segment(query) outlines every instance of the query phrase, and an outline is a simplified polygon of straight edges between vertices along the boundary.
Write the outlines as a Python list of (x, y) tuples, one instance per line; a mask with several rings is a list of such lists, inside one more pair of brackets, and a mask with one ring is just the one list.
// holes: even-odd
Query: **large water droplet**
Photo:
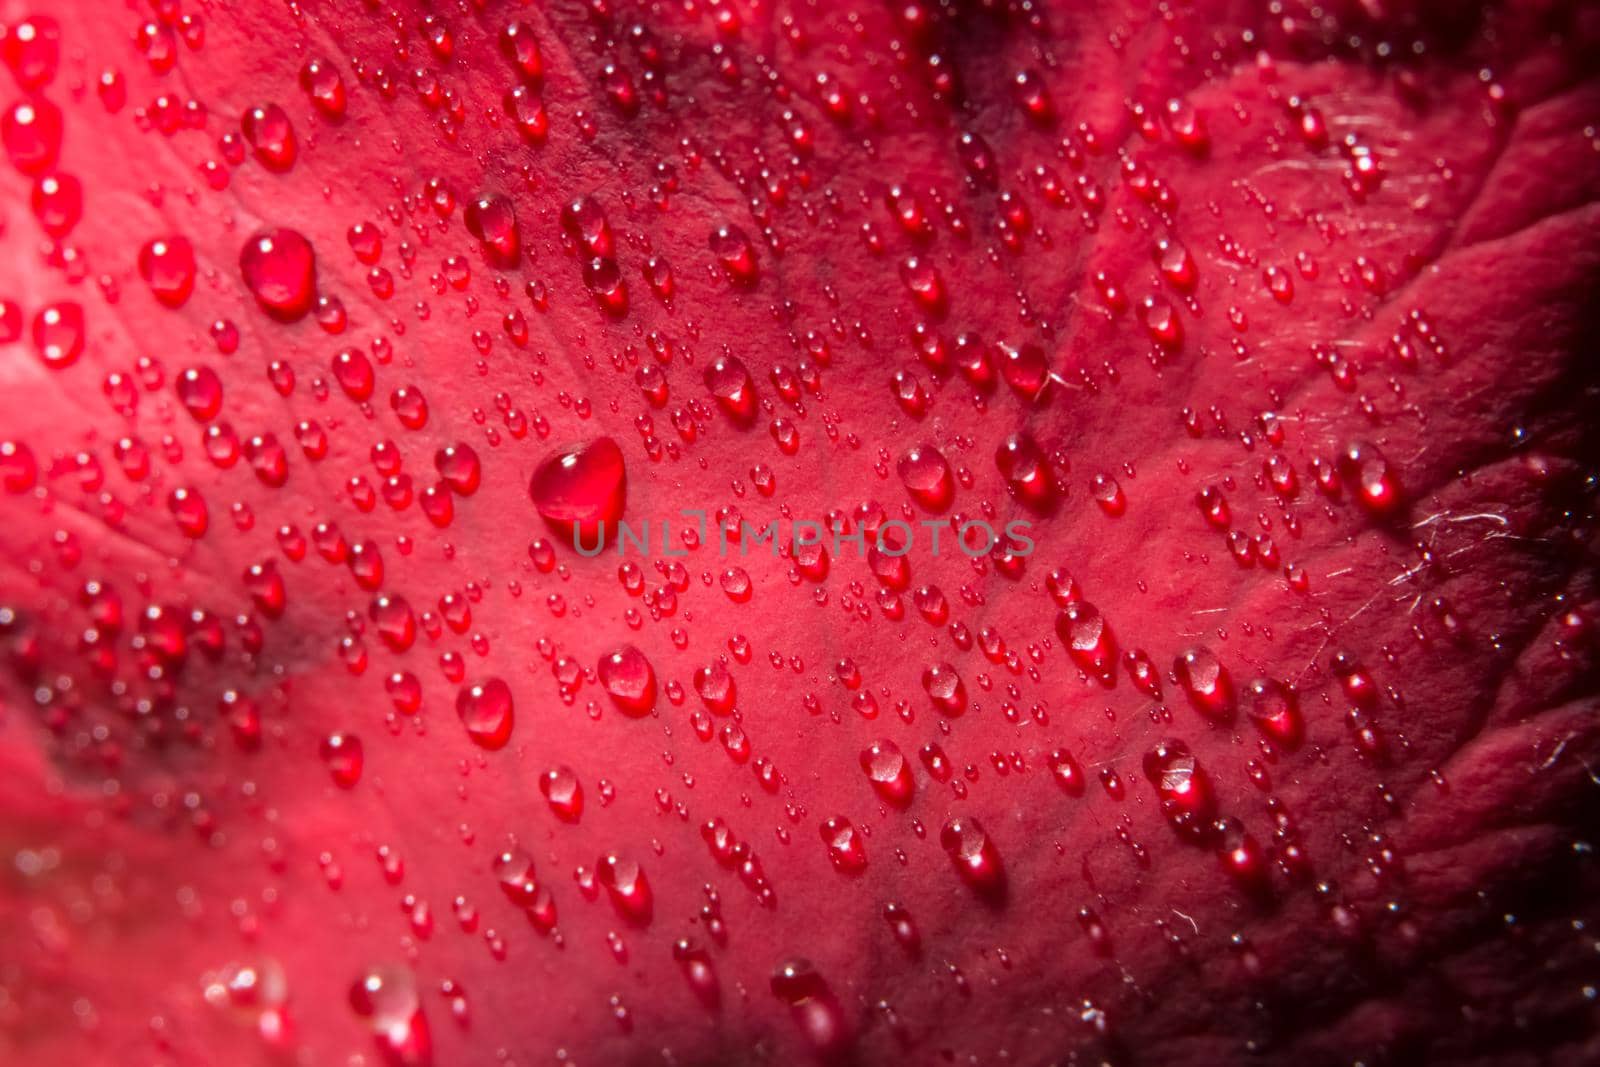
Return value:
[(1370, 513), (1382, 516), (1394, 512), (1401, 504), (1401, 493), (1398, 480), (1385, 459), (1375, 446), (1364, 442), (1349, 442), (1340, 452), (1338, 463), (1340, 473), (1353, 487), (1355, 496), (1359, 504)]
[(263, 310), (280, 321), (291, 322), (303, 318), (314, 304), (316, 271), (315, 254), (309, 241), (295, 230), (280, 227), (260, 230), (246, 242), (241, 252), (240, 269), (247, 286)]
[(733, 225), (723, 225), (712, 231), (709, 240), (709, 246), (730, 282), (741, 288), (752, 288), (759, 279), (759, 262), (754, 247), (741, 229)]
[(138, 256), (138, 269), (157, 301), (166, 307), (175, 308), (182, 306), (188, 299), (193, 290), (196, 276), (196, 258), (191, 243), (183, 235), (152, 239), (144, 244)]
[(1186, 746), (1181, 741), (1167, 740), (1157, 744), (1142, 758), (1143, 773), (1155, 788), (1160, 799), (1163, 813), (1176, 830), (1191, 838), (1201, 838), (1210, 833), (1216, 814), (1215, 797), (1208, 778)]
[(693, 677), (693, 683), (696, 691), (708, 709), (718, 714), (728, 714), (733, 708), (736, 695), (736, 683), (725, 662), (721, 660), (716, 660), (708, 665), (697, 669)]
[(908, 492), (919, 505), (931, 512), (939, 512), (948, 508), (954, 499), (955, 485), (950, 466), (941, 453), (931, 445), (923, 444), (910, 449), (898, 460), (897, 471)]
[(653, 894), (644, 870), (634, 861), (613, 853), (602, 856), (596, 868), (596, 879), (605, 889), (619, 915), (631, 923), (642, 926), (649, 923), (653, 914)]
[(359, 782), (364, 764), (363, 746), (359, 738), (351, 734), (337, 732), (324, 737), (319, 747), (319, 754), (327, 766), (335, 784), (344, 789), (351, 789)]
[(1031, 508), (1042, 509), (1049, 504), (1055, 493), (1055, 483), (1046, 457), (1033, 438), (1024, 433), (1014, 433), (1005, 439), (996, 451), (996, 465), (1012, 492), (1020, 502)]
[(21, 89), (30, 90), (41, 88), (53, 80), (58, 70), (60, 47), (60, 28), (58, 22), (49, 15), (31, 15), (11, 25), (0, 44), (0, 54)]
[(57, 106), (41, 97), (20, 100), (0, 115), (0, 139), (11, 162), (22, 174), (37, 175), (54, 167), (59, 157), (63, 130), (62, 112)]
[(332, 122), (344, 118), (348, 102), (346, 89), (341, 75), (331, 62), (318, 58), (312, 58), (305, 63), (299, 74), (299, 84), (321, 114)]
[(514, 725), (514, 711), (511, 691), (504, 681), (498, 678), (491, 678), (482, 683), (463, 688), (459, 691), (456, 704), (458, 715), (470, 738), (481, 747), (491, 750), (501, 749), (508, 741)]
[(1056, 627), (1058, 634), (1066, 644), (1068, 653), (1079, 668), (1109, 684), (1115, 672), (1117, 647), (1110, 628), (1097, 608), (1087, 601), (1077, 601), (1066, 606), (1057, 616)]
[(720, 1002), (720, 989), (712, 957), (707, 950), (684, 938), (674, 943), (673, 956), (682, 968), (686, 979), (695, 995), (708, 1009), (715, 1010)]
[(430, 1067), (432, 1060), (431, 1034), (417, 992), (415, 979), (409, 970), (400, 967), (379, 966), (368, 969), (352, 986), (349, 995), (350, 1004), (357, 1015), (365, 1019), (375, 1035), (381, 1054), (392, 1067)]
[(739, 425), (748, 426), (754, 422), (757, 412), (757, 405), (753, 382), (743, 363), (735, 357), (719, 356), (706, 366), (705, 379), (707, 387), (720, 409)]
[(439, 449), (434, 456), (435, 467), (444, 483), (454, 492), (462, 496), (469, 496), (476, 492), (481, 480), (481, 466), (476, 452), (468, 445), (459, 442)]
[(561, 209), (560, 218), (563, 230), (576, 245), (584, 259), (614, 259), (616, 250), (614, 236), (603, 208), (595, 199), (586, 196), (576, 198)]
[(819, 825), (820, 836), (827, 850), (830, 861), (837, 870), (847, 874), (857, 874), (865, 870), (867, 863), (867, 854), (862, 836), (848, 819), (841, 815), (826, 820)]
[(297, 141), (288, 114), (278, 105), (269, 103), (251, 108), (244, 113), (241, 122), (242, 132), (249, 143), (257, 160), (270, 171), (282, 173), (292, 169), (297, 157)]
[(544, 772), (539, 778), (539, 787), (554, 814), (564, 822), (577, 823), (581, 817), (584, 804), (583, 789), (575, 772), (569, 767), (562, 765)]
[(967, 692), (961, 677), (952, 665), (941, 663), (926, 668), (922, 676), (922, 684), (934, 706), (948, 716), (955, 717), (961, 715), (967, 708)]
[(500, 51), (523, 79), (531, 84), (536, 85), (542, 80), (544, 73), (541, 49), (533, 29), (525, 22), (513, 21), (502, 30), (498, 39)]
[(1005, 890), (1005, 876), (999, 852), (979, 822), (969, 815), (950, 818), (941, 829), (939, 840), (941, 845), (949, 855), (961, 878), (976, 891), (987, 897), (995, 898), (1003, 895)]
[(626, 471), (622, 451), (612, 438), (600, 437), (588, 442), (578, 443), (558, 448), (539, 465), (530, 481), (530, 495), (541, 517), (566, 539), (578, 538), (585, 547), (597, 544), (604, 526), (616, 524), (624, 511), (626, 491)]
[(1231, 678), (1219, 658), (1206, 646), (1197, 646), (1182, 653), (1174, 663), (1174, 672), (1196, 710), (1211, 721), (1224, 724), (1232, 720), (1237, 706)]
[(604, 656), (600, 661), (597, 673), (602, 686), (620, 710), (631, 717), (643, 717), (653, 710), (657, 697), (657, 681), (652, 667), (645, 655), (632, 645), (624, 645)]
[(842, 1008), (829, 987), (809, 961), (797, 958), (783, 962), (773, 973), (769, 986), (776, 998), (789, 1005), (796, 1023), (809, 1044), (820, 1053), (833, 1054), (842, 1051), (848, 1043), (849, 1033)]
[(1244, 703), (1246, 715), (1263, 735), (1281, 747), (1292, 750), (1300, 744), (1304, 734), (1304, 727), (1294, 692), (1282, 683), (1270, 678), (1256, 678), (1244, 688)]
[(516, 268), (520, 259), (520, 235), (514, 208), (509, 199), (498, 195), (488, 195), (479, 198), (468, 205), (464, 213), (464, 221), (470, 233), (482, 243), (486, 257), (491, 264), (502, 269)]
[(0, 485), (10, 494), (20, 494), (32, 490), (36, 484), (38, 469), (34, 454), (26, 443), (10, 440), (0, 440)]
[(71, 300), (45, 306), (35, 315), (32, 325), (32, 338), (35, 349), (44, 363), (53, 370), (60, 370), (70, 366), (79, 358), (85, 348), (85, 325), (82, 306)]
[(914, 781), (909, 763), (895, 743), (887, 738), (872, 743), (860, 753), (860, 763), (876, 793), (884, 802), (898, 808), (903, 808), (909, 804), (914, 790)]

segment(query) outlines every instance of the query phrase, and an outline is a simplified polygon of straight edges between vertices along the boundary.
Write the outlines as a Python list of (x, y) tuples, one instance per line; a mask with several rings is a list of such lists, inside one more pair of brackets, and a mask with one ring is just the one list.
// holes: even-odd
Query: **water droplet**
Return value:
[(655, 707), (657, 696), (657, 681), (652, 667), (645, 655), (632, 645), (624, 645), (601, 658), (597, 672), (602, 686), (620, 710), (632, 717), (638, 718), (649, 714)]
[(33, 213), (41, 228), (52, 237), (61, 238), (70, 233), (82, 218), (83, 208), (83, 194), (82, 183), (72, 175), (56, 172), (43, 174), (35, 183), (30, 200)]
[(1244, 689), (1244, 705), (1247, 716), (1265, 737), (1284, 748), (1291, 750), (1298, 747), (1303, 737), (1304, 727), (1294, 692), (1282, 683), (1270, 678), (1258, 678), (1251, 681)]
[(138, 269), (157, 301), (166, 307), (177, 308), (186, 302), (193, 291), (196, 275), (196, 261), (192, 245), (186, 237), (172, 236), (148, 241), (142, 246), (138, 258)]
[(187, 368), (176, 380), (175, 389), (181, 404), (196, 421), (203, 422), (209, 421), (219, 413), (224, 399), (224, 391), (219, 377), (209, 366)]
[(878, 797), (895, 808), (903, 808), (909, 805), (914, 791), (914, 780), (909, 763), (895, 743), (887, 738), (869, 744), (860, 754), (860, 763)]
[(741, 229), (731, 224), (720, 226), (710, 234), (709, 246), (728, 279), (735, 285), (744, 288), (754, 287), (759, 278), (759, 264), (754, 247)]
[(920, 933), (909, 911), (902, 905), (896, 902), (889, 902), (884, 905), (883, 914), (896, 940), (908, 954), (915, 956), (920, 953), (921, 945)]
[(35, 315), (32, 325), (32, 338), (34, 346), (42, 361), (53, 370), (65, 369), (75, 363), (85, 348), (85, 325), (82, 307), (75, 302), (64, 301), (45, 306)]
[(1233, 719), (1236, 708), (1236, 701), (1231, 678), (1219, 659), (1208, 647), (1197, 646), (1183, 652), (1174, 662), (1174, 672), (1194, 707), (1206, 718), (1214, 723), (1225, 724)]
[(499, 34), (498, 42), (501, 53), (525, 81), (535, 85), (542, 81), (544, 73), (541, 49), (533, 29), (526, 23), (519, 21), (512, 21)]
[(1140, 316), (1150, 338), (1159, 348), (1171, 352), (1182, 348), (1184, 332), (1180, 318), (1170, 302), (1159, 296), (1148, 296), (1140, 304)]
[(967, 708), (967, 693), (962, 679), (950, 664), (941, 663), (928, 667), (922, 674), (922, 684), (934, 706), (947, 715), (954, 717), (961, 715)]
[(416, 634), (415, 616), (408, 602), (399, 595), (384, 593), (375, 598), (369, 608), (369, 616), (380, 639), (391, 651), (398, 653), (408, 650), (414, 642)]
[(790, 1007), (795, 1020), (809, 1044), (819, 1052), (827, 1054), (844, 1050), (849, 1038), (845, 1017), (841, 1007), (827, 984), (808, 961), (796, 958), (783, 962), (773, 973), (770, 984), (773, 995)]
[(949, 781), (953, 773), (953, 768), (948, 757), (940, 745), (934, 740), (922, 746), (919, 752), (919, 757), (928, 773), (935, 781), (942, 783)]
[(720, 1002), (720, 990), (714, 965), (710, 953), (687, 939), (680, 939), (673, 945), (673, 958), (680, 964), (686, 979), (697, 998), (709, 1009), (715, 1010)]
[(1043, 452), (1029, 435), (1015, 432), (1004, 439), (996, 453), (996, 465), (1011, 491), (1019, 501), (1030, 508), (1041, 509), (1050, 503), (1055, 493), (1055, 483), (1047, 460)]
[(867, 858), (864, 840), (848, 819), (837, 815), (826, 820), (819, 825), (820, 836), (827, 850), (829, 858), (835, 869), (847, 874), (857, 874), (866, 869)]
[(351, 347), (340, 350), (333, 358), (331, 368), (335, 379), (346, 396), (358, 403), (363, 403), (371, 398), (376, 384), (375, 372), (369, 359), (360, 349)]
[(957, 156), (967, 172), (969, 179), (977, 186), (992, 187), (998, 182), (998, 165), (992, 149), (982, 136), (973, 132), (962, 132), (957, 139)]
[(307, 61), (301, 69), (298, 80), (301, 87), (321, 114), (330, 121), (336, 121), (344, 117), (347, 107), (347, 95), (342, 76), (330, 61), (314, 58)]
[(21, 494), (32, 490), (36, 484), (38, 468), (33, 452), (25, 443), (11, 440), (0, 440), (0, 484), (9, 494)]
[(583, 273), (584, 284), (594, 297), (600, 308), (613, 318), (621, 318), (626, 315), (629, 305), (627, 285), (616, 262), (605, 258), (593, 258), (584, 264)]
[(987, 897), (999, 897), (1005, 893), (1005, 877), (999, 852), (979, 822), (970, 815), (950, 818), (942, 827), (939, 838), (941, 846), (949, 855), (961, 878), (976, 891)]
[(536, 470), (530, 482), (530, 496), (541, 517), (565, 538), (578, 538), (584, 546), (596, 546), (606, 525), (614, 525), (623, 515), (626, 493), (626, 472), (623, 454), (615, 441), (607, 436), (561, 447), (547, 457)]
[(942, 276), (935, 266), (924, 258), (913, 256), (904, 260), (899, 268), (902, 281), (921, 309), (928, 314), (937, 318), (944, 316), (948, 310), (948, 291)]
[(584, 799), (583, 790), (575, 772), (569, 767), (563, 765), (548, 770), (540, 776), (539, 787), (554, 814), (564, 822), (577, 823), (582, 815)]
[(1043, 78), (1037, 71), (1026, 69), (1017, 73), (1012, 80), (1013, 94), (1018, 104), (1030, 120), (1042, 126), (1047, 126), (1053, 122), (1056, 114), (1052, 99)]
[(0, 52), (18, 85), (23, 90), (39, 89), (53, 80), (58, 70), (60, 45), (60, 27), (56, 20), (48, 15), (31, 15), (11, 25), (0, 44)]
[(521, 246), (519, 229), (514, 209), (509, 198), (497, 195), (487, 195), (479, 198), (468, 205), (464, 213), (464, 221), (470, 233), (482, 243), (486, 258), (492, 265), (502, 269), (513, 269), (519, 264)]
[(1339, 471), (1346, 480), (1354, 486), (1356, 499), (1363, 508), (1374, 515), (1384, 516), (1394, 512), (1401, 504), (1401, 493), (1398, 481), (1383, 455), (1373, 445), (1363, 442), (1350, 442), (1342, 449), (1339, 458)]
[(750, 600), (753, 590), (753, 584), (748, 572), (743, 567), (728, 567), (723, 570), (719, 580), (720, 586), (731, 601), (741, 604)]
[(351, 987), (349, 995), (350, 1004), (357, 1015), (365, 1019), (375, 1035), (380, 1052), (393, 1067), (430, 1067), (432, 1060), (431, 1034), (419, 998), (414, 977), (408, 969), (389, 966), (377, 966), (368, 969)]
[(27, 175), (38, 175), (54, 167), (59, 157), (63, 131), (62, 112), (54, 104), (40, 97), (19, 100), (0, 115), (0, 139), (10, 160), (17, 170)]
[(1113, 518), (1122, 516), (1126, 511), (1127, 505), (1126, 498), (1117, 480), (1107, 474), (1096, 474), (1091, 481), (1090, 492), (1104, 513)]
[(1050, 382), (1048, 361), (1039, 345), (1027, 344), (1017, 346), (1001, 343), (997, 346), (1000, 356), (1001, 376), (1018, 397), (1029, 403), (1037, 403), (1044, 394)]
[(1294, 284), (1293, 277), (1286, 271), (1274, 265), (1263, 269), (1263, 281), (1272, 297), (1280, 304), (1285, 305), (1292, 303), (1294, 296)]
[(420, 709), (422, 701), (422, 693), (420, 681), (409, 671), (398, 671), (391, 674), (385, 681), (385, 688), (396, 710), (402, 714), (413, 715)]
[(560, 219), (564, 232), (577, 245), (584, 259), (599, 259), (612, 260), (615, 256), (615, 240), (604, 210), (598, 202), (589, 196), (576, 198), (561, 209)]
[(1216, 529), (1226, 530), (1231, 523), (1231, 510), (1222, 492), (1216, 486), (1205, 486), (1196, 495), (1196, 503), (1209, 525)]
[(1050, 753), (1048, 762), (1053, 778), (1064, 791), (1073, 796), (1081, 796), (1085, 788), (1085, 779), (1077, 762), (1071, 754), (1062, 750), (1056, 750)]
[(1189, 837), (1200, 838), (1210, 833), (1216, 813), (1215, 797), (1208, 778), (1186, 746), (1181, 741), (1167, 740), (1157, 744), (1143, 757), (1142, 768), (1145, 776), (1155, 788), (1160, 799), (1163, 813), (1175, 830)]
[(1174, 98), (1167, 101), (1165, 112), (1166, 122), (1175, 140), (1190, 153), (1198, 157), (1205, 156), (1210, 150), (1210, 137), (1204, 116), (1186, 101)]
[(247, 286), (263, 310), (280, 321), (291, 322), (302, 319), (313, 306), (315, 291), (315, 255), (310, 243), (297, 231), (281, 227), (260, 230), (247, 241), (241, 252), (240, 269)]
[(498, 750), (506, 744), (512, 732), (514, 721), (513, 699), (509, 687), (500, 678), (491, 678), (484, 682), (459, 690), (456, 704), (458, 715), (472, 740), (485, 749)]
[(706, 385), (718, 407), (736, 423), (742, 426), (750, 426), (754, 421), (758, 412), (753, 382), (743, 363), (735, 357), (719, 356), (706, 366), (705, 377)]
[(170, 493), (168, 501), (169, 509), (182, 533), (192, 539), (197, 539), (205, 534), (209, 524), (208, 511), (204, 500), (198, 491), (185, 487), (177, 487)]
[(1213, 832), (1217, 839), (1217, 856), (1222, 869), (1242, 888), (1254, 894), (1266, 891), (1268, 871), (1266, 857), (1259, 844), (1235, 818), (1225, 817), (1216, 823)]
[(292, 169), (297, 157), (297, 141), (288, 114), (278, 105), (269, 103), (251, 108), (243, 114), (241, 128), (258, 161), (269, 170), (282, 173)]
[(515, 907), (525, 910), (538, 904), (539, 887), (534, 860), (521, 848), (511, 848), (499, 854), (493, 862), (493, 873), (506, 899)]
[(541, 97), (534, 89), (525, 85), (517, 85), (507, 91), (502, 99), (505, 112), (524, 141), (532, 145), (543, 145), (548, 138), (550, 126), (549, 116)]
[(948, 508), (954, 499), (955, 485), (950, 466), (941, 453), (931, 445), (923, 444), (909, 449), (899, 460), (897, 466), (898, 473), (908, 492), (919, 505), (931, 512), (939, 512)]
[(468, 445), (459, 442), (442, 448), (436, 452), (434, 460), (436, 469), (444, 483), (454, 492), (462, 496), (469, 496), (476, 492), (481, 480), (481, 468), (477, 453)]
[(359, 738), (341, 731), (326, 736), (319, 745), (319, 752), (336, 785), (345, 789), (353, 788), (359, 781), (364, 764), (363, 747)]
[(653, 915), (653, 894), (648, 880), (642, 868), (633, 860), (611, 853), (601, 857), (596, 868), (596, 879), (606, 891), (619, 915), (629, 922), (641, 926), (648, 925)]
[(736, 683), (723, 660), (718, 660), (696, 670), (693, 680), (696, 691), (708, 709), (718, 714), (727, 714), (733, 709), (736, 693)]
[(1110, 628), (1097, 608), (1086, 600), (1068, 604), (1057, 616), (1056, 629), (1074, 663), (1085, 672), (1108, 683), (1114, 675), (1117, 656), (1117, 646)]

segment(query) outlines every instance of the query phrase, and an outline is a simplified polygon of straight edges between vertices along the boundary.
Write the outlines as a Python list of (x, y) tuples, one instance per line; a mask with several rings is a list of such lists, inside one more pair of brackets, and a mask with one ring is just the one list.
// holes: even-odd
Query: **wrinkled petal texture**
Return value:
[[(1593, 1063), (1598, 1059), (1596, 532), (1600, 254), (1600, 10), (1564, 1), (757, 2), (6, 2), (0, 164), (0, 1061), (19, 1064), (520, 1064)], [(586, 555), (571, 542), (621, 518), (653, 543)], [(800, 520), (842, 529), (821, 554), (791, 535)], [(1015, 523), (1027, 536), (987, 551), (960, 538)], [(876, 550), (887, 529), (912, 534), (904, 556)]]

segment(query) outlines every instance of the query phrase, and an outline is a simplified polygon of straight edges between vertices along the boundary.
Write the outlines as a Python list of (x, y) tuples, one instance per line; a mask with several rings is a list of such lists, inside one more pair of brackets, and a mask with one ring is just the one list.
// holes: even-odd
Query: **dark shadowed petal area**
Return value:
[(481, 1065), (1594, 1063), (1600, 1056), (1596, 495), (1599, 490), (1600, 12), (1587, 3), (805, 1), (2, 3), (0, 13), (0, 1062), (35, 1065)]

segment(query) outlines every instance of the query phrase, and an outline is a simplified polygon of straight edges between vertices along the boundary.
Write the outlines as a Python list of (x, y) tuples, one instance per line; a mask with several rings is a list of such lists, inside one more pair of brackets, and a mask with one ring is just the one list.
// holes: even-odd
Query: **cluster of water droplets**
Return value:
[[(164, 3), (134, 31), (138, 55), (165, 90), (138, 104), (114, 67), (92, 79), (99, 108), (163, 138), (208, 137), (198, 174), (212, 195), (245, 181), (297, 180), (357, 124), (420, 107), (443, 144), (516, 153), (471, 188), (443, 175), (371, 191), (370, 210), (343, 223), (344, 248), (269, 201), (259, 221), (219, 236), (203, 223), (139, 236), (117, 268), (148, 293), (99, 286), (104, 305), (148, 299), (155, 315), (214, 317), (198, 345), (135, 356), (100, 325), (114, 313), (76, 298), (0, 302), (0, 342), (19, 347), (112, 414), (76, 455), (0, 439), (0, 486), (18, 502), (82, 501), (116, 530), (154, 509), (179, 539), (162, 550), (199, 568), (205, 545), (260, 547), (228, 597), (173, 595), (149, 574), (104, 576), (64, 521), (53, 541), (52, 581), (73, 593), (65, 654), (19, 609), (0, 607), (0, 628), (45, 720), (59, 729), (103, 700), (123, 743), (287, 747), (356, 804), (402, 738), (455, 728), (479, 761), (543, 760), (518, 786), (544, 803), (531, 821), (572, 842), (622, 790), (653, 796), (667, 844), (537, 861), (532, 844), (476, 846), (478, 885), (494, 884), (538, 937), (564, 946), (563, 908), (608, 901), (608, 954), (668, 953), (708, 1012), (728, 998), (718, 967), (730, 937), (717, 889), (699, 905), (656, 897), (650, 874), (700, 862), (688, 839), (769, 913), (791, 894), (868, 895), (874, 867), (896, 863), (945, 880), (985, 918), (1026, 893), (1007, 855), (1032, 851), (1004, 811), (1034, 778), (1052, 783), (1054, 805), (1115, 804), (1119, 840), (1146, 866), (1151, 848), (1130, 831), (1128, 768), (1136, 762), (1165, 823), (1247, 897), (1286, 892), (1313, 881), (1311, 855), (1269, 778), (1306, 746), (1352, 745), (1374, 767), (1394, 756), (1386, 715), (1402, 702), (1350, 655), (1330, 649), (1302, 679), (1262, 675), (1227, 649), (1225, 626), (1201, 643), (1150, 633), (1122, 574), (1077, 582), (1056, 557), (1162, 515), (1191, 543), (1304, 598), (1317, 590), (1291, 550), (1311, 521), (1390, 531), (1409, 506), (1399, 466), (1381, 450), (1382, 418), (1361, 438), (1324, 441), (1275, 394), (1237, 426), (1221, 408), (1175, 412), (1174, 432), (1230, 461), (1194, 460), (1193, 511), (1143, 491), (1134, 458), (1077, 455), (1061, 411), (1117, 398), (1125, 380), (1178, 381), (1203, 359), (1247, 366), (1264, 343), (1249, 315), (1306, 306), (1331, 284), (1372, 305), (1392, 295), (1386, 268), (1347, 246), (1290, 255), (1227, 235), (1201, 248), (1185, 177), (1265, 122), (1277, 159), (1328, 169), (1351, 210), (1384, 190), (1385, 158), (1363, 133), (1338, 136), (1317, 100), (1287, 90), (1269, 59), (1249, 57), (1268, 113), (1254, 118), (1180, 98), (1132, 104), (1113, 120), (1077, 120), (1059, 93), (1061, 55), (1008, 73), (1003, 87), (1017, 139), (980, 132), (943, 7), (897, 5), (886, 50), (921, 102), (902, 105), (820, 52), (787, 70), (748, 42), (735, 5), (708, 5), (714, 43), (698, 51), (594, 4), (593, 105), (573, 110), (554, 80), (575, 76), (530, 17), (497, 25), (444, 12), (395, 29), (390, 56), (307, 57), (281, 95), (224, 118), (165, 76), (205, 54), (204, 18)], [(2, 47), (19, 95), (0, 119), (9, 164), (33, 183), (32, 211), (56, 268), (81, 272), (73, 239), (95, 192), (64, 169), (60, 27), (44, 14), (9, 26)], [(695, 66), (772, 106), (755, 146), (686, 131), (627, 188), (548, 161), (558, 145), (600, 156), (613, 133), (641, 129), (688, 105)], [(264, 680), (293, 629), (337, 601), (343, 632), (313, 631), (364, 698), (381, 677), (385, 716), (352, 707), (345, 723), (301, 744), (285, 688)], [(609, 782), (603, 753), (542, 760), (540, 724), (571, 709), (601, 724), (607, 746), (715, 745), (727, 800), (700, 801), (689, 771)], [(349, 1004), (393, 1063), (428, 1064), (434, 1039), (413, 967), (374, 962), (353, 975)], [(847, 996), (798, 956), (803, 935), (774, 920), (770, 991), (817, 1050), (843, 1050), (860, 1024)], [(1425, 309), (1406, 309), (1381, 360), (1314, 345), (1304, 361), (1349, 395), (1366, 375), (1414, 376), (1451, 360)], [(283, 969), (264, 957), (207, 975), (204, 998), (275, 1045), (293, 1041)], [(786, 627), (894, 634), (921, 688), (895, 687), (872, 639), (830, 666), (743, 636), (741, 611), (773, 613)], [(1109, 234), (1141, 252), (1063, 268), (1071, 299), (1018, 280), (1004, 335), (982, 335), (998, 290), (985, 270), (1027, 275), (1030, 260)], [(819, 808), (810, 766), (779, 767), (767, 743), (792, 728), (849, 737), (845, 787)], [(892, 138), (934, 106), (955, 172), (939, 180), (895, 172)], [(808, 239), (861, 245), (874, 274), (786, 295)], [(712, 464), (711, 451), (739, 452), (741, 472), (697, 524), (660, 506)], [(761, 851), (815, 849), (837, 886), (783, 885), (762, 860)], [(489, 909), (463, 894), (450, 903), (456, 925), (504, 959), (521, 932), (482, 925)], [(1166, 736), (1132, 758), (1082, 721), (1149, 718)], [(916, 960), (926, 938), (905, 902), (875, 902), (885, 934)], [(741, 560), (757, 521), (783, 520), (774, 567)], [(861, 189), (833, 185), (827, 157), (883, 156)], [(434, 936), (434, 909), (410, 890), (399, 901), (411, 944)], [(808, 477), (848, 469), (846, 497), (815, 515)], [(493, 618), (538, 618), (532, 647), (503, 650)], [(1114, 953), (1110, 923), (1086, 902), (1077, 921), (1096, 954)], [(740, 328), (770, 318), (790, 350), (753, 346)], [(489, 38), (498, 68), (469, 71), (457, 57)], [(1094, 330), (1123, 360), (1092, 359), (1073, 340)], [(697, 196), (723, 182), (743, 194), (707, 214)], [(64, 658), (94, 682), (65, 686), (43, 676)], [(405, 865), (380, 845), (382, 880), (399, 892)], [(877, 403), (842, 413), (832, 390), (871, 392)], [(447, 1014), (468, 1019), (464, 987), (445, 979)], [(787, 16), (776, 30), (804, 56), (806, 29)], [(113, 734), (104, 723), (74, 755), (87, 763)], [(412, 343), (448, 320), (449, 351)], [(487, 116), (470, 73), (498, 87)], [(851, 308), (850, 294), (884, 304), (882, 319)], [(607, 1006), (624, 1030), (632, 1016), (618, 993)], [(345, 872), (330, 854), (320, 869), (335, 889)], [(1084, 1023), (1103, 1035), (1105, 1014), (1087, 1004)], [(1441, 601), (1434, 633), (1460, 624)], [(973, 754), (988, 735), (1015, 747)], [(1355, 921), (1325, 887), (1336, 922)]]

